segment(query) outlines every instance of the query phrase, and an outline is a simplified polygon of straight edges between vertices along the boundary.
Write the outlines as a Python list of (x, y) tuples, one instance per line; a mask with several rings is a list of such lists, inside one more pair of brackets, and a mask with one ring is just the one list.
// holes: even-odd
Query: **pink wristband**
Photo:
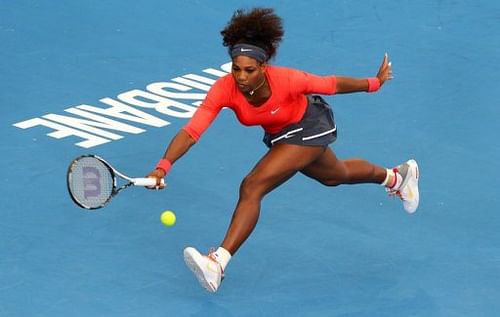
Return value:
[(380, 86), (380, 80), (376, 77), (370, 77), (372, 78), (367, 78), (368, 82), (368, 92), (374, 92), (378, 90), (379, 90)]
[(158, 169), (160, 169), (164, 171), (166, 175), (170, 170), (172, 165), (170, 161), (166, 159), (161, 159), (158, 163), (156, 167)]

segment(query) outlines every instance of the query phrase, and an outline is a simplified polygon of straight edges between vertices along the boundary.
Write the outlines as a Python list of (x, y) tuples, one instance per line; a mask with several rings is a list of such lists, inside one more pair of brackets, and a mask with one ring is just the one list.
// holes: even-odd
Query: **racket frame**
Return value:
[[(71, 198), (79, 207), (89, 210), (94, 210), (99, 209), (103, 207), (110, 202), (113, 197), (117, 195), (120, 191), (130, 186), (134, 185), (135, 179), (129, 177), (121, 173), (112, 167), (107, 161), (100, 157), (96, 155), (92, 154), (85, 154), (73, 159), (68, 168), (67, 175), (67, 188)], [(88, 157), (97, 159), (106, 167), (110, 174), (112, 179), (112, 189), (111, 193), (107, 199), (100, 205), (95, 207), (85, 206), (75, 198), (71, 189), (72, 177), (72, 168), (76, 162), (84, 158), (88, 158)], [(117, 179), (116, 175), (129, 182), (117, 188)]]

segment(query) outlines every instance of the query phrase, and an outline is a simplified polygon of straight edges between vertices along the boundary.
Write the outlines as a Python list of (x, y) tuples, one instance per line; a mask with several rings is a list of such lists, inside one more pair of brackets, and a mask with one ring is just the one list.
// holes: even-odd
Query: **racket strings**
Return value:
[(73, 162), (70, 168), (68, 183), (69, 190), (74, 200), (85, 208), (97, 208), (105, 204), (110, 199), (113, 194), (114, 184), (114, 178), (112, 173), (106, 165), (98, 159), (94, 157), (81, 157)]

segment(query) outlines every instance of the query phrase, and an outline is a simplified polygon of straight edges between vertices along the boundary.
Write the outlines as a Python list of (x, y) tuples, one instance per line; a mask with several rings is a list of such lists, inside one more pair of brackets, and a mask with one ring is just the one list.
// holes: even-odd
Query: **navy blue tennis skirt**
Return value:
[(321, 96), (315, 95), (307, 95), (308, 103), (306, 111), (302, 119), (298, 123), (290, 125), (279, 132), (275, 134), (265, 133), (263, 141), (269, 148), (276, 144), (289, 144), (315, 146), (326, 146), (334, 142), (337, 137), (337, 130), (332, 109), (326, 101)]

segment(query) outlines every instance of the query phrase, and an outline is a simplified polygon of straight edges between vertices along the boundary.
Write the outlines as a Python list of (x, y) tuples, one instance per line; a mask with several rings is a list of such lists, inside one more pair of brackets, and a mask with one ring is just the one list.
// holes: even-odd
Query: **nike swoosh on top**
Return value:
[(247, 52), (252, 51), (252, 49), (248, 49), (242, 48), (239, 50), (242, 52)]

